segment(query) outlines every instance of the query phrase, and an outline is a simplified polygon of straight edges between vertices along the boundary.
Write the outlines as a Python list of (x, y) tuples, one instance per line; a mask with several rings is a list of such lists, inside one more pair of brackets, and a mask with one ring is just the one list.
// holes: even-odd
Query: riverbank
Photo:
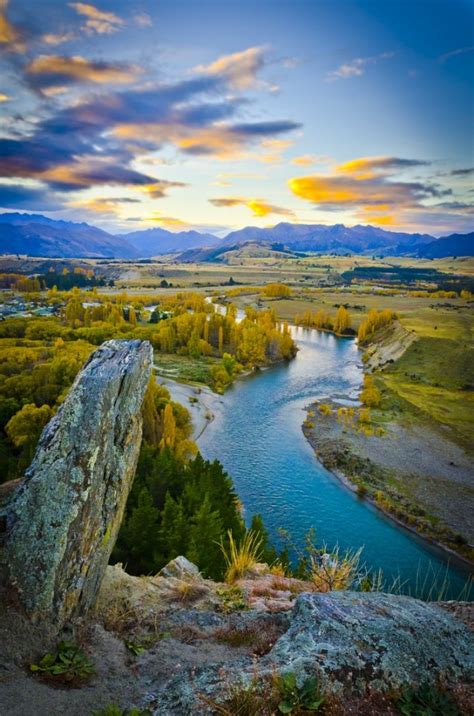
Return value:
[(184, 383), (157, 375), (157, 382), (167, 388), (173, 401), (177, 402), (186, 407), (190, 414), (192, 419), (193, 428), (192, 439), (194, 441), (198, 440), (211, 422), (215, 419), (215, 413), (218, 402), (222, 400), (221, 396), (215, 393), (208, 387), (202, 384)]
[(365, 427), (338, 414), (338, 405), (331, 403), (321, 411), (321, 403), (315, 403), (308, 407), (308, 416), (303, 426), (303, 431), (321, 463), (348, 487), (404, 527), (430, 541), (470, 566), (474, 566), (474, 527), (472, 523), (472, 474), (470, 461), (461, 448), (427, 426), (402, 426), (394, 422), (385, 424), (383, 434), (373, 433)]

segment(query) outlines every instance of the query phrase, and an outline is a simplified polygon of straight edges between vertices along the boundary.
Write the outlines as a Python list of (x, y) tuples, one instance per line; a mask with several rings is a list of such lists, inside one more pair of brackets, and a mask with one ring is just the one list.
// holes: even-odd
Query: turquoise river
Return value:
[(363, 547), (362, 560), (370, 570), (382, 569), (387, 582), (397, 578), (403, 583), (402, 592), (422, 594), (424, 584), (449, 582), (447, 598), (458, 598), (468, 576), (461, 567), (448, 564), (447, 557), (442, 553), (396, 524), (353, 494), (319, 462), (302, 432), (302, 424), (306, 416), (305, 408), (311, 401), (330, 397), (344, 404), (356, 400), (362, 377), (359, 352), (354, 340), (340, 339), (320, 331), (292, 328), (299, 350), (295, 359), (239, 380), (213, 408), (216, 417), (199, 439), (199, 448), (207, 459), (218, 458), (232, 477), (239, 497), (243, 504), (247, 522), (254, 513), (260, 513), (274, 543), (281, 547), (279, 527), (289, 531), (295, 544), (302, 548), (307, 530), (314, 527), (319, 543), (353, 549)]

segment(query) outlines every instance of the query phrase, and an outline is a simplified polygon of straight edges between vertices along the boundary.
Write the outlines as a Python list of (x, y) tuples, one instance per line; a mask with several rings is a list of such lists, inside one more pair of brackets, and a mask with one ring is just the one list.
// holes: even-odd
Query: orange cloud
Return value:
[(251, 210), (253, 216), (258, 217), (264, 217), (270, 214), (274, 214), (294, 217), (294, 213), (290, 210), (270, 204), (264, 200), (251, 198), (237, 197), (223, 197), (208, 200), (216, 207), (233, 207), (241, 205), (245, 206)]
[(5, 45), (9, 50), (17, 52), (24, 51), (25, 46), (20, 33), (8, 19), (6, 15), (6, 11), (8, 6), (8, 0), (0, 0), (0, 45)]
[(338, 166), (337, 170), (345, 174), (349, 174), (360, 180), (373, 178), (376, 174), (387, 174), (402, 170), (425, 165), (427, 162), (396, 157), (382, 156), (376, 157), (364, 157), (351, 160)]
[(153, 212), (152, 216), (147, 218), (145, 221), (151, 221), (159, 224), (163, 226), (172, 227), (176, 227), (185, 228), (191, 226), (187, 222), (175, 217), (167, 216), (163, 215), (158, 212)]
[(311, 165), (315, 163), (315, 158), (311, 155), (301, 155), (303, 156), (296, 157), (291, 160), (291, 163), (295, 165), (302, 166), (307, 166)]
[(400, 215), (407, 210), (426, 210), (427, 206), (424, 201), (451, 194), (451, 190), (442, 188), (429, 182), (397, 181), (394, 175), (411, 167), (417, 167), (425, 162), (394, 157), (362, 157), (343, 163), (331, 174), (316, 174), (309, 176), (291, 178), (288, 183), (290, 190), (297, 196), (313, 203), (322, 209), (354, 210), (356, 216), (367, 222), (388, 225), (401, 224)]
[(264, 65), (264, 59), (265, 47), (252, 47), (243, 51), (234, 53), (220, 57), (212, 63), (208, 65), (200, 65), (194, 68), (195, 72), (206, 74), (217, 75), (224, 77), (233, 88), (240, 90), (246, 89), (258, 85), (257, 75), (259, 71)]
[(87, 34), (111, 34), (119, 30), (125, 24), (123, 19), (111, 12), (105, 12), (100, 10), (93, 5), (80, 2), (75, 2), (68, 5), (74, 8), (78, 14), (87, 18), (83, 28)]
[(101, 62), (92, 62), (81, 56), (40, 55), (27, 65), (25, 72), (36, 88), (46, 92), (48, 88), (55, 88), (60, 87), (61, 91), (71, 82), (91, 82), (101, 84), (107, 84), (111, 83), (122, 84), (133, 82), (141, 71), (139, 67), (127, 67)]
[(312, 176), (290, 179), (288, 183), (290, 188), (293, 193), (301, 198), (311, 201), (317, 204), (337, 204), (356, 203), (358, 196), (357, 191), (338, 177), (320, 176)]
[(9, 96), (3, 93), (0, 93), (0, 103), (2, 103), (7, 101), (11, 98)]
[(117, 217), (121, 217), (122, 209), (127, 205), (140, 203), (139, 200), (127, 197), (108, 197), (104, 198), (92, 198), (81, 200), (75, 200), (67, 202), (67, 205), (76, 208), (80, 208), (95, 213), (103, 215), (112, 215)]

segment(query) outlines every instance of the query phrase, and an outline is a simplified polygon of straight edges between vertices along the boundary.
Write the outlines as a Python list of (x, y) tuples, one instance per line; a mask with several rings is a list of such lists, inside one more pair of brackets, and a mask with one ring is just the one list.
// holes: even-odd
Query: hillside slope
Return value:
[(85, 223), (77, 223), (52, 220), (40, 215), (18, 214), (5, 214), (0, 216), (0, 253), (7, 254), (26, 254), (32, 256), (73, 258), (100, 257), (134, 258), (138, 255), (137, 250), (121, 237), (112, 235), (98, 228)]

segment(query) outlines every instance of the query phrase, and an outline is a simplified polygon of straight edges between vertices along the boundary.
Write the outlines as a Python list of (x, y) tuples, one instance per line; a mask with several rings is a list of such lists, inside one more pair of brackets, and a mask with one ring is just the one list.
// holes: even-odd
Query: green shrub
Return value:
[(321, 692), (318, 683), (317, 677), (308, 678), (299, 688), (297, 684), (296, 676), (293, 672), (289, 672), (276, 678), (276, 685), (281, 696), (281, 700), (278, 706), (279, 711), (284, 714), (288, 714), (293, 712), (310, 711), (318, 711), (325, 701), (325, 697)]
[(61, 641), (58, 645), (56, 652), (52, 653), (48, 653), (41, 659), (39, 663), (30, 665), (30, 671), (39, 675), (49, 680), (65, 683), (71, 686), (78, 686), (88, 681), (95, 673), (94, 665), (78, 647), (71, 642)]

